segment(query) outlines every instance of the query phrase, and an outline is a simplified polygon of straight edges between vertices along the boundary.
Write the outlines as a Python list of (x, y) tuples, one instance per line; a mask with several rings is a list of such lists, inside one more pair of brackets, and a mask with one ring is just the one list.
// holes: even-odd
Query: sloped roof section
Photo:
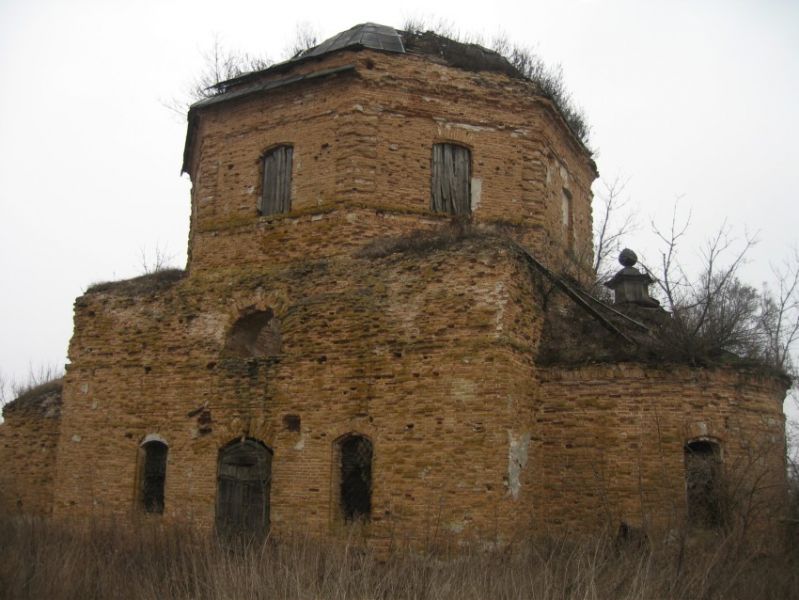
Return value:
[(363, 23), (337, 34), (318, 45), (305, 51), (292, 60), (301, 59), (319, 56), (341, 49), (355, 47), (360, 47), (399, 53), (405, 53), (403, 41), (398, 31), (393, 28), (383, 25), (372, 23)]

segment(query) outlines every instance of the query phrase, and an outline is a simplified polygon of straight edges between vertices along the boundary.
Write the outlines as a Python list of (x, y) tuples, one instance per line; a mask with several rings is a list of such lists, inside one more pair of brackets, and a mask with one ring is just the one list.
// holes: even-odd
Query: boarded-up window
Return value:
[(166, 444), (158, 441), (149, 441), (142, 446), (143, 455), (141, 481), (141, 502), (145, 511), (151, 513), (164, 513), (164, 493), (167, 457), (168, 448)]
[(272, 452), (264, 445), (256, 440), (248, 439), (231, 443), (220, 451), (218, 467), (218, 482), (216, 516), (216, 527), (219, 534), (249, 537), (259, 536), (265, 533), (269, 524)]
[(285, 213), (291, 211), (291, 184), (293, 147), (284, 144), (270, 150), (263, 156), (263, 171), (262, 190), (259, 211), (262, 215)]
[(462, 146), (445, 143), (433, 145), (432, 163), (431, 206), (433, 211), (459, 215), (471, 214), (471, 157), (469, 149)]
[(687, 497), (687, 513), (689, 523), (696, 526), (709, 528), (718, 527), (722, 522), (722, 510), (720, 494), (720, 450), (718, 444), (710, 441), (694, 441), (685, 446), (685, 470)]
[(372, 444), (367, 438), (359, 435), (349, 435), (340, 442), (340, 501), (343, 519), (348, 522), (361, 520), (366, 521), (370, 520), (371, 512), (372, 468)]

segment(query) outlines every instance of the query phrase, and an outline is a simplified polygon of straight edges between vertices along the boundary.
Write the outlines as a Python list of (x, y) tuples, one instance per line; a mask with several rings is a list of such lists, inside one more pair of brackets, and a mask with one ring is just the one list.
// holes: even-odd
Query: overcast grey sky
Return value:
[(692, 229), (685, 249), (696, 246), (726, 219), (740, 237), (747, 231), (760, 239), (744, 271), (754, 286), (769, 278), (769, 264), (795, 249), (799, 118), (799, 2), (771, 1), (666, 2), (581, 0), (469, 3), (438, 1), (431, 15), (429, 2), (317, 2), (285, 3), (228, 1), (0, 0), (0, 328), (0, 371), (8, 378), (24, 378), (30, 365), (64, 364), (72, 325), (72, 302), (91, 282), (135, 276), (142, 272), (141, 251), (152, 257), (157, 246), (182, 267), (185, 262), (189, 215), (189, 180), (179, 175), (186, 120), (163, 105), (182, 95), (202, 65), (202, 54), (217, 36), (227, 47), (282, 60), (298, 23), (308, 22), (324, 38), (366, 20), (399, 27), (407, 17), (443, 18), (460, 31), (481, 34), (488, 40), (499, 33), (534, 48), (547, 62), (562, 65), (567, 84), (589, 118), (599, 171), (604, 178), (629, 177), (626, 193), (635, 204), (642, 228), (625, 243), (646, 257), (656, 255), (648, 222), (668, 220), (676, 197), (685, 213), (692, 213)]

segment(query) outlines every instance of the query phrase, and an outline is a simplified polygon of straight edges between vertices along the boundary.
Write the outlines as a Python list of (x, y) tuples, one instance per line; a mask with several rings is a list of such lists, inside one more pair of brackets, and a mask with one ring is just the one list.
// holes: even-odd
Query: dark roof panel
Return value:
[(404, 53), (405, 49), (399, 33), (394, 28), (374, 23), (365, 23), (357, 25), (346, 31), (339, 33), (316, 46), (304, 52), (293, 60), (319, 56), (341, 49), (356, 46), (399, 53)]

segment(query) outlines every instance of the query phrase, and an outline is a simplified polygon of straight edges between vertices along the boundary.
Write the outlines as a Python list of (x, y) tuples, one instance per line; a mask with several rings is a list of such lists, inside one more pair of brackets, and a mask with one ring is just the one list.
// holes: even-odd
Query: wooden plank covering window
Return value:
[(291, 184), (293, 148), (287, 145), (283, 145), (272, 149), (265, 154), (263, 160), (263, 173), (262, 190), (259, 209), (260, 214), (265, 215), (284, 213), (291, 211)]
[(433, 211), (458, 215), (471, 214), (471, 157), (469, 149), (465, 147), (447, 143), (442, 143), (433, 145), (432, 164), (431, 207)]

